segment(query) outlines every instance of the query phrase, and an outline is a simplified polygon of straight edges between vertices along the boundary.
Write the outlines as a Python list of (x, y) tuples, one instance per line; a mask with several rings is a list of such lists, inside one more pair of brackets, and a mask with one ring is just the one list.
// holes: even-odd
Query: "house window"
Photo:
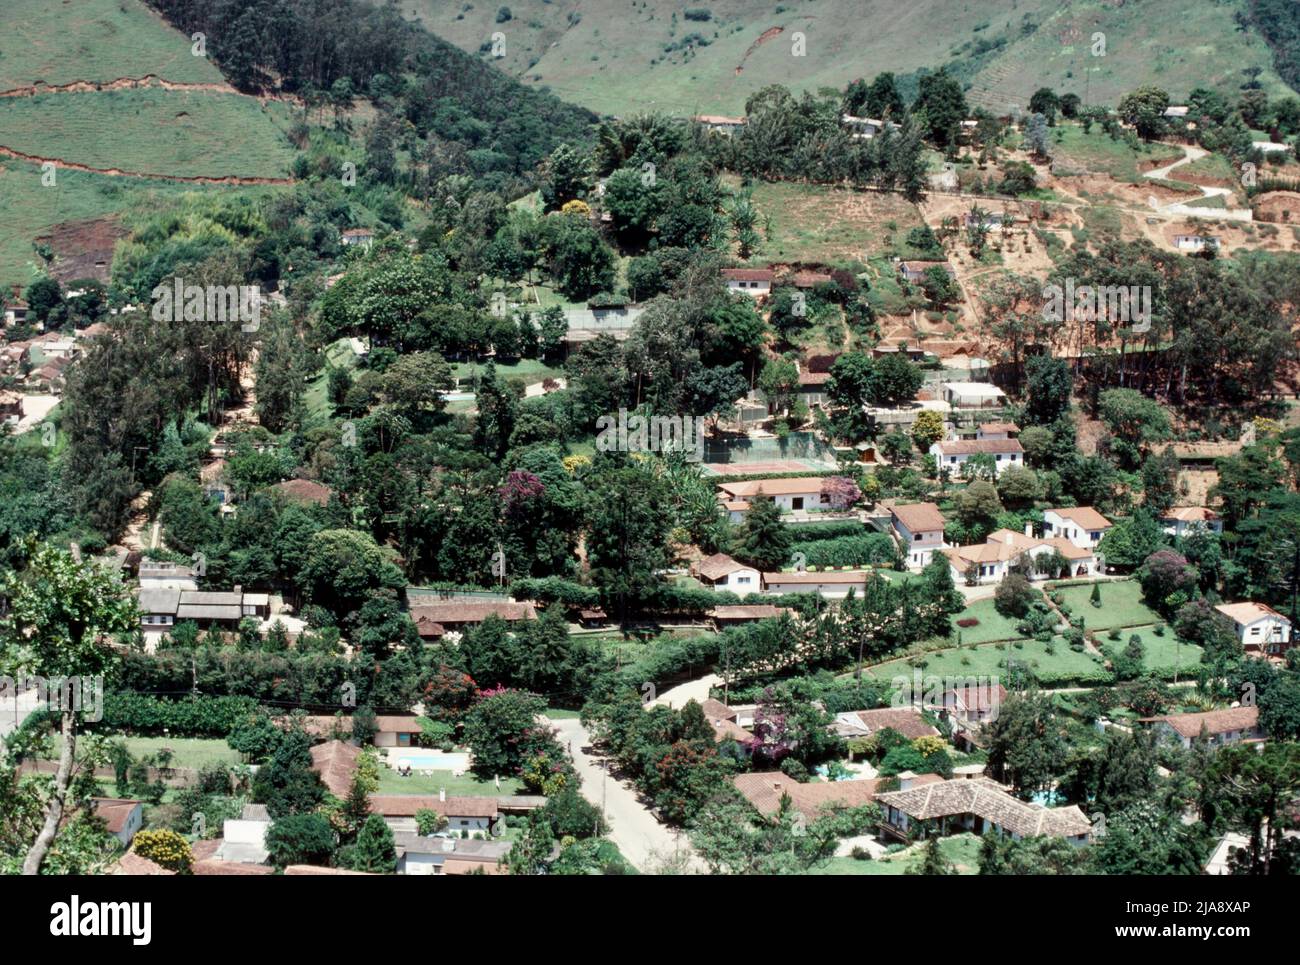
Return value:
[(803, 510), (805, 501), (803, 497), (794, 497), (792, 500), (792, 509), (797, 510)]
[(914, 535), (914, 541), (921, 541), (924, 534), (920, 533)]
[(752, 578), (748, 576), (741, 576), (737, 578), (737, 584), (748, 584), (752, 582)]

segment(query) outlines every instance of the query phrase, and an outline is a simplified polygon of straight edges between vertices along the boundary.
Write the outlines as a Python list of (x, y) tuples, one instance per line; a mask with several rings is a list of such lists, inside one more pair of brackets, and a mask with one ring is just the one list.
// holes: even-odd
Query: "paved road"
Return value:
[(0, 739), (16, 730), (22, 722), (37, 706), (37, 690), (33, 689), (15, 697), (9, 692), (0, 697)]
[(710, 689), (716, 686), (721, 686), (723, 682), (721, 677), (715, 674), (710, 674), (684, 683), (669, 689), (660, 694), (651, 702), (651, 706), (661, 705), (677, 710), (683, 708), (692, 698), (701, 704), (709, 697)]
[(581, 790), (584, 797), (598, 808), (604, 806), (605, 818), (611, 829), (609, 836), (627, 860), (639, 870), (644, 871), (680, 850), (689, 849), (689, 843), (685, 836), (662, 825), (639, 798), (634, 788), (605, 773), (606, 761), (592, 750), (590, 734), (577, 718), (550, 721), (555, 728), (561, 744), (568, 748), (582, 783)]

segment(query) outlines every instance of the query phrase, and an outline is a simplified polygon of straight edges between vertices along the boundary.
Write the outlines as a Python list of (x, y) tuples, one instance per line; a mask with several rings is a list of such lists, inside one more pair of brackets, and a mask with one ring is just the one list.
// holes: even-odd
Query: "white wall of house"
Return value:
[(842, 582), (810, 583), (801, 582), (782, 583), (778, 577), (774, 580), (769, 579), (765, 586), (766, 592), (775, 594), (792, 593), (810, 593), (814, 592), (826, 598), (841, 598), (846, 597), (850, 588), (854, 588), (859, 596), (863, 591), (863, 582), (849, 583)]
[(1201, 521), (1190, 521), (1168, 518), (1161, 520), (1163, 530), (1166, 534), (1181, 538), (1189, 534), (1198, 528), (1202, 528), (1214, 533), (1223, 533), (1223, 523), (1221, 519)]
[(900, 540), (907, 555), (907, 564), (910, 569), (921, 569), (930, 563), (935, 551), (947, 547), (942, 530), (912, 533), (899, 518), (894, 518), (893, 527)]
[(729, 591), (741, 596), (748, 594), (762, 592), (762, 581), (760, 572), (755, 569), (746, 568), (729, 574), (726, 578), (713, 585), (714, 589), (719, 591), (724, 590)]
[(1060, 537), (1068, 540), (1076, 546), (1082, 549), (1095, 549), (1102, 537), (1104, 530), (1087, 530), (1082, 528), (1073, 520), (1059, 515), (1054, 511), (1048, 510), (1044, 512), (1045, 535)]
[[(1207, 735), (1207, 741), (1210, 746), (1222, 746), (1264, 736), (1262, 730), (1257, 727), (1246, 730), (1239, 730)], [(1180, 734), (1176, 729), (1166, 722), (1162, 721), (1156, 725), (1162, 737), (1178, 742), (1186, 749), (1190, 749), (1195, 738), (1186, 737)]]
[(407, 852), (399, 864), (398, 870), (400, 874), (424, 876), (442, 874), (442, 868), (443, 856), (430, 854), (419, 854)]
[(266, 846), (265, 841), (266, 833), (272, 823), (268, 821), (233, 819), (228, 819), (223, 822), (223, 836), (226, 841), (239, 844), (254, 845), (265, 850)]
[(130, 845), (135, 834), (141, 829), (143, 820), (143, 808), (138, 803), (131, 811), (121, 830), (114, 835), (125, 847)]
[(771, 292), (771, 282), (764, 280), (750, 281), (752, 280), (727, 279), (728, 292), (737, 292), (757, 297)]
[[(1004, 561), (995, 561), (980, 564), (980, 584), (1001, 582), (1011, 570), (1012, 565), (1016, 562), (1017, 557)], [(1079, 578), (1096, 575), (1096, 557), (1088, 557), (1069, 561), (1071, 578)], [(1040, 544), (1029, 549), (1026, 554), (1034, 559), (1044, 555), (1050, 555), (1054, 549), (1050, 544)], [(965, 584), (966, 573), (955, 564), (951, 567), (954, 579), (960, 586)], [(1031, 571), (1028, 575), (1031, 581), (1045, 580), (1049, 575)], [(1083, 572), (1078, 572), (1082, 566)]]
[[(968, 460), (977, 454), (945, 454), (943, 450), (943, 443), (936, 443), (931, 446), (930, 454), (935, 456), (937, 465), (941, 469), (948, 469), (951, 475), (955, 477), (964, 475), (964, 468)], [(1016, 452), (990, 454), (994, 461), (995, 474), (1000, 475), (1009, 468), (1016, 467), (1023, 467), (1023, 454)]]
[(1289, 621), (1279, 616), (1267, 615), (1248, 623), (1236, 625), (1239, 638), (1243, 645), (1257, 647), (1268, 652), (1276, 653), (1290, 643), (1291, 626)]

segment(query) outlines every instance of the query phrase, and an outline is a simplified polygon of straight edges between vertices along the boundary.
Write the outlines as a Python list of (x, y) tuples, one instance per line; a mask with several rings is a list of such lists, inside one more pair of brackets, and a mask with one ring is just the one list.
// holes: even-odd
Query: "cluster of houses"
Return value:
[(786, 285), (803, 290), (809, 290), (834, 281), (829, 273), (810, 270), (781, 271), (769, 268), (724, 268), (720, 273), (729, 291), (745, 294), (756, 298), (770, 294), (774, 287)]

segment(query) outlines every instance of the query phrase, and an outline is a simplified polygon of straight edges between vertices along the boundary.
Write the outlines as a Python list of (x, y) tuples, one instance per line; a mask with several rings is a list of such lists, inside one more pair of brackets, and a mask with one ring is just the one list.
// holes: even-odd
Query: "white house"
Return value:
[(374, 233), (371, 229), (363, 228), (352, 228), (344, 230), (341, 234), (341, 241), (344, 246), (359, 246), (364, 248), (368, 248), (373, 244), (374, 238)]
[(471, 796), (448, 796), (444, 788), (437, 796), (413, 794), (370, 794), (369, 799), (371, 812), (381, 815), (394, 831), (413, 832), (417, 830), (416, 813), (421, 810), (431, 810), (446, 818), (448, 830), (471, 833), (477, 832), (490, 833), (499, 816), (498, 800), (493, 797)]
[(817, 593), (826, 598), (844, 598), (852, 588), (859, 597), (865, 589), (868, 578), (874, 575), (866, 571), (841, 571), (829, 570), (820, 572), (804, 571), (782, 572), (769, 572), (762, 575), (763, 585), (766, 592), (772, 594), (803, 593)]
[(903, 550), (907, 555), (907, 566), (912, 569), (921, 569), (930, 562), (935, 551), (947, 548), (944, 536), (945, 519), (934, 503), (920, 503), (892, 507), (890, 511), (893, 529), (901, 542)]
[(128, 799), (94, 798), (92, 802), (96, 816), (104, 821), (108, 831), (123, 845), (129, 847), (134, 836), (142, 827), (143, 819), (143, 802)]
[(1092, 507), (1070, 507), (1044, 510), (1044, 529), (1046, 535), (1067, 539), (1079, 548), (1091, 550), (1096, 548), (1105, 533), (1114, 525)]
[[(1067, 539), (1054, 537), (1039, 538), (1028, 533), (1022, 534), (1006, 529), (999, 529), (988, 536), (985, 543), (954, 547), (940, 551), (950, 560), (954, 581), (978, 584), (1001, 581), (1018, 562), (1035, 560), (1041, 556), (1049, 556), (1057, 550), (1068, 563), (1070, 575), (1076, 577), (1091, 576), (1097, 571), (1096, 558), (1092, 550), (1080, 548)], [(1031, 568), (1027, 575), (1032, 579), (1045, 579), (1054, 574), (1039, 573)]]
[(990, 422), (977, 425), (976, 440), (1007, 440), (1019, 438), (1020, 427), (1013, 422)]
[(729, 591), (741, 596), (762, 591), (762, 577), (758, 570), (741, 563), (725, 554), (719, 553), (701, 560), (696, 566), (696, 575), (700, 582), (716, 590)]
[(509, 841), (479, 840), (462, 840), (441, 836), (421, 836), (414, 832), (394, 832), (394, 841), (398, 858), (397, 873), (407, 875), (446, 875), (476, 873), (481, 870), (485, 874), (505, 873), (502, 865), (513, 844)]
[(1182, 537), (1199, 528), (1216, 533), (1223, 533), (1223, 522), (1219, 515), (1214, 511), (1206, 507), (1178, 507), (1168, 511), (1159, 517), (1159, 522), (1165, 533), (1177, 537)]
[(923, 281), (928, 270), (934, 267), (940, 267), (951, 277), (955, 277), (955, 273), (951, 266), (945, 261), (934, 261), (904, 260), (899, 262), (899, 268), (901, 276), (910, 284), (919, 284)]
[(721, 270), (721, 274), (727, 285), (728, 291), (738, 292), (756, 297), (770, 293), (774, 276), (774, 272), (768, 269), (727, 268)]
[(757, 499), (770, 499), (783, 511), (794, 512), (824, 511), (830, 509), (829, 499), (822, 494), (823, 477), (799, 477), (797, 478), (747, 480), (718, 484), (719, 497), (728, 511), (733, 522), (741, 522), (751, 503)]
[(693, 120), (707, 129), (719, 133), (730, 134), (745, 126), (747, 118), (741, 117), (733, 117), (721, 115), (696, 115)]
[(1281, 655), (1291, 647), (1291, 620), (1264, 604), (1253, 602), (1216, 605), (1216, 610), (1232, 621), (1240, 641), (1248, 652), (1266, 653), (1270, 655)]
[(1194, 740), (1203, 735), (1211, 746), (1218, 746), (1250, 740), (1261, 740), (1264, 735), (1258, 723), (1258, 706), (1251, 705), (1207, 712), (1170, 715), (1143, 719), (1148, 723), (1152, 723), (1156, 731), (1165, 737), (1176, 741), (1186, 748), (1190, 748)]
[(933, 444), (928, 452), (933, 455), (940, 470), (947, 469), (953, 477), (962, 475), (965, 465), (973, 456), (987, 454), (993, 458), (995, 474), (1000, 476), (1007, 468), (1024, 466), (1024, 449), (1017, 439), (975, 439), (971, 440), (945, 440)]
[(986, 382), (951, 382), (942, 384), (943, 399), (951, 406), (957, 408), (999, 408), (1005, 405), (1006, 396), (997, 386)]
[(959, 778), (921, 784), (906, 771), (899, 775), (900, 790), (876, 795), (876, 802), (883, 808), (884, 820), (880, 828), (882, 833), (908, 842), (913, 836), (940, 835), (969, 831), (979, 835), (991, 833), (1017, 840), (1042, 836), (1060, 837), (1075, 845), (1087, 844), (1091, 833), (1091, 823), (1077, 805), (1053, 808), (1018, 800), (1010, 793), (1010, 789), (985, 777)]
[(1174, 236), (1174, 245), (1180, 251), (1194, 253), (1201, 253), (1207, 249), (1218, 250), (1220, 246), (1220, 239), (1216, 236), (1182, 234)]

